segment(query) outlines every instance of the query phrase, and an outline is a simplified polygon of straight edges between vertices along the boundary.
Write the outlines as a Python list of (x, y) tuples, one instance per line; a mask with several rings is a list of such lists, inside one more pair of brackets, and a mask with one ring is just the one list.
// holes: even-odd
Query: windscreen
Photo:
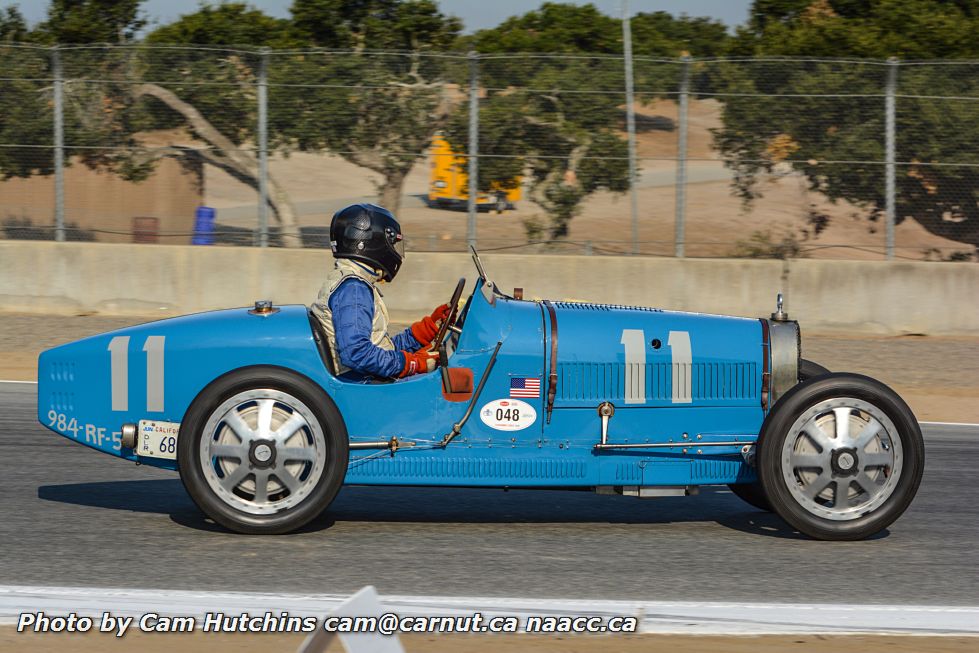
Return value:
[(480, 278), (485, 282), (487, 279), (487, 277), (483, 267), (478, 253), (474, 246), (470, 245), (470, 249), (472, 254), (473, 261), (478, 273)]

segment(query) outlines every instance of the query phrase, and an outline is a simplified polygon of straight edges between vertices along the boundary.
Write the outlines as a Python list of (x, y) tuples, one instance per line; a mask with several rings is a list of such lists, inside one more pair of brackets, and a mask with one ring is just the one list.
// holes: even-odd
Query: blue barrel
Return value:
[(196, 207), (195, 216), (194, 235), (192, 239), (192, 244), (197, 245), (211, 245), (214, 241), (214, 224), (216, 213), (214, 208), (203, 206)]

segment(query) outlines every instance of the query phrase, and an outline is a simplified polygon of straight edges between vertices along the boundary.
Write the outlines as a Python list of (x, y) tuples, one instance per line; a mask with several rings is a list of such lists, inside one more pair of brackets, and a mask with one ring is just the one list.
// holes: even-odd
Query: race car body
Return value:
[[(162, 320), (96, 336), (45, 351), (39, 360), (38, 417), (45, 426), (77, 442), (130, 461), (177, 470), (197, 504), (218, 523), (243, 532), (283, 532), (297, 528), (325, 510), (342, 484), (581, 488), (642, 497), (695, 494), (698, 486), (728, 484), (753, 504), (772, 507), (810, 536), (851, 540), (894, 520), (914, 495), (923, 458), (917, 425), (906, 406), (885, 386), (856, 375), (820, 375), (801, 384), (799, 327), (779, 312), (770, 318), (752, 319), (585, 303), (525, 301), (504, 295), (487, 279), (477, 260), (480, 276), (466, 304), (436, 338), (443, 366), (435, 373), (369, 383), (343, 381), (332, 372), (327, 341), (306, 307), (257, 303), (254, 309), (232, 309)], [(801, 401), (791, 398), (807, 385), (817, 393)], [(780, 432), (766, 436), (778, 412)], [(775, 464), (767, 478), (763, 460)]]

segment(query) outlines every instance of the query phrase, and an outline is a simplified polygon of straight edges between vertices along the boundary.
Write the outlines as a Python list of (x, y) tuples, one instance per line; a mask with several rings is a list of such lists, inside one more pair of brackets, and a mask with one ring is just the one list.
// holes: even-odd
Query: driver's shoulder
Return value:
[(369, 293), (373, 291), (373, 286), (368, 281), (356, 276), (351, 275), (343, 278), (336, 285), (336, 290), (333, 292), (338, 292), (344, 289), (348, 292), (355, 288), (360, 289)]
[(349, 277), (340, 282), (330, 294), (329, 299), (329, 304), (334, 311), (337, 306), (358, 305), (370, 305), (372, 308), (374, 304), (374, 297), (373, 288), (365, 281), (356, 277)]

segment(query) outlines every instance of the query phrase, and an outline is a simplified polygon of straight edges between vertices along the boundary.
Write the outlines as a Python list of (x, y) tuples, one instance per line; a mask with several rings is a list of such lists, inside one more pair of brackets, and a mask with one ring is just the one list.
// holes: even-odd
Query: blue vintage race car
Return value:
[[(802, 533), (826, 540), (864, 539), (886, 527), (902, 514), (916, 493), (923, 472), (924, 450), (918, 423), (905, 402), (881, 382), (855, 374), (832, 373), (800, 357), (800, 328), (779, 309), (770, 318), (752, 319), (598, 304), (523, 300), (503, 293), (487, 278), (474, 251), (479, 280), (461, 310), (455, 310), (434, 341), (444, 363), (437, 372), (387, 382), (353, 383), (336, 378), (327, 341), (306, 307), (257, 302), (254, 308), (224, 310), (158, 321), (91, 337), (46, 351), (39, 357), (38, 416), (43, 425), (70, 439), (133, 462), (179, 471), (187, 491), (206, 514), (229, 529), (247, 533), (284, 533), (302, 526), (328, 508), (342, 484), (592, 489), (598, 492), (648, 497), (696, 494), (699, 486), (725, 484), (753, 506), (774, 511)], [(459, 307), (465, 280), (460, 279), (449, 306)]]

